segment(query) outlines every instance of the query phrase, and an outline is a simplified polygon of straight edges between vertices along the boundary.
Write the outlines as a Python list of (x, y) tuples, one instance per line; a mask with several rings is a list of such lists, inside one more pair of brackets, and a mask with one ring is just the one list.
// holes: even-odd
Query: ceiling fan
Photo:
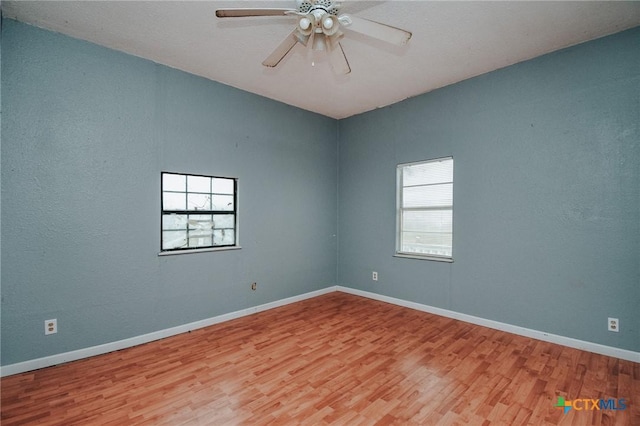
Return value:
[(296, 0), (297, 9), (267, 8), (240, 8), (220, 9), (216, 10), (216, 17), (221, 18), (227, 18), (273, 16), (292, 16), (298, 20), (296, 27), (262, 63), (266, 67), (276, 67), (298, 42), (317, 51), (326, 51), (331, 65), (336, 74), (343, 75), (351, 72), (350, 67), (340, 41), (345, 36), (341, 29), (345, 29), (400, 46), (406, 44), (413, 34), (408, 31), (366, 19), (340, 13), (341, 3), (331, 0)]

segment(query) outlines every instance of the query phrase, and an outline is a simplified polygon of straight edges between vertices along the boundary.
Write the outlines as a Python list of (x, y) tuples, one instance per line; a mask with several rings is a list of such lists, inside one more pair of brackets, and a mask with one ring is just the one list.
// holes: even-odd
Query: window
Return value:
[(397, 165), (397, 225), (396, 256), (446, 261), (452, 261), (453, 211), (453, 158), (448, 157), (438, 159)]
[(237, 246), (237, 179), (163, 172), (161, 177), (162, 211), (161, 251), (165, 252), (192, 249), (230, 247)]

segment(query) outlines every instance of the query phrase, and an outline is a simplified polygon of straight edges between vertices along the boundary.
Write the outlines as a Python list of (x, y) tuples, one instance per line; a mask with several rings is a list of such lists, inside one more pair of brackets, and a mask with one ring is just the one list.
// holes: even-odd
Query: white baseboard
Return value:
[(0, 367), (0, 377), (12, 375), (86, 358), (111, 352), (135, 346), (209, 326), (234, 319), (282, 306), (336, 291), (336, 287), (332, 286), (327, 288), (252, 307), (202, 320), (126, 339), (95, 346), (8, 365)]
[(486, 319), (418, 303), (342, 286), (333, 286), (323, 289), (256, 306), (198, 321), (118, 341), (13, 364), (0, 367), (0, 377), (8, 376), (73, 361), (111, 352), (135, 346), (242, 317), (315, 297), (335, 291), (339, 291), (442, 316), (519, 335), (591, 352), (640, 363), (640, 353), (548, 333)]
[(444, 309), (369, 292), (341, 286), (337, 286), (337, 291), (343, 292), (393, 304), (437, 315), (455, 319), (474, 324), (519, 335), (586, 351), (613, 357), (630, 361), (640, 363), (640, 352), (622, 349), (553, 334), (478, 317)]

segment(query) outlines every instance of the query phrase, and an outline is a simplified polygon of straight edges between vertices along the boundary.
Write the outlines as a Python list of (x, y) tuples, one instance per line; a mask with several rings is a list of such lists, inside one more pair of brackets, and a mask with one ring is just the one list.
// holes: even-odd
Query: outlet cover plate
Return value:
[(44, 324), (45, 326), (45, 335), (48, 335), (57, 333), (58, 329), (57, 328), (57, 319), (48, 319), (50, 320), (45, 320)]

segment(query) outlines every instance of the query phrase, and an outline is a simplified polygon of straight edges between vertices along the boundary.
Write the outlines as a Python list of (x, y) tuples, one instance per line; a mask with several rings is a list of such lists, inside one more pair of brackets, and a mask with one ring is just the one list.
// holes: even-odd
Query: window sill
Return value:
[(448, 263), (452, 263), (454, 262), (453, 258), (445, 257), (434, 256), (422, 255), (411, 254), (401, 253), (395, 253), (394, 257), (411, 259), (422, 260), (442, 262)]
[(241, 246), (229, 246), (227, 247), (220, 247), (202, 248), (190, 249), (186, 250), (166, 251), (158, 253), (158, 256), (166, 256), (177, 255), (198, 253), (209, 252), (225, 251), (234, 250), (238, 250), (242, 248)]

